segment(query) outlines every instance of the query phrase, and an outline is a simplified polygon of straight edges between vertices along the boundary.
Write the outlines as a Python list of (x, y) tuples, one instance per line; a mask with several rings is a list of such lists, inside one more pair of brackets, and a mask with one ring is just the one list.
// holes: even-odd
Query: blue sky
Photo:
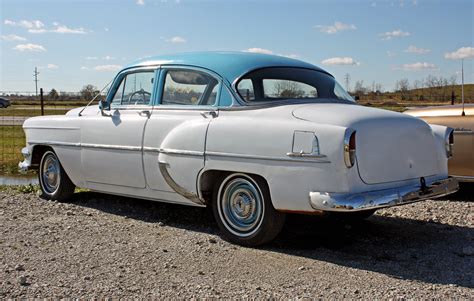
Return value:
[(474, 82), (473, 66), (474, 58), (473, 38), (474, 10), (472, 0), (434, 1), (430, 0), (330, 1), (247, 1), (139, 0), (43, 0), (0, 0), (0, 69), (0, 91), (34, 91), (33, 72), (35, 66), (39, 68), (39, 86), (48, 91), (52, 88), (62, 91), (79, 91), (83, 85), (92, 84), (101, 88), (112, 78), (120, 67), (145, 56), (178, 52), (210, 50), (231, 50), (265, 52), (293, 57), (319, 65), (333, 74), (344, 85), (344, 75), (349, 72), (351, 88), (358, 79), (370, 86), (374, 82), (382, 84), (384, 90), (391, 90), (398, 79), (407, 78), (412, 82), (430, 75), (449, 77), (456, 75), (460, 83), (460, 58), (465, 58), (465, 83)]

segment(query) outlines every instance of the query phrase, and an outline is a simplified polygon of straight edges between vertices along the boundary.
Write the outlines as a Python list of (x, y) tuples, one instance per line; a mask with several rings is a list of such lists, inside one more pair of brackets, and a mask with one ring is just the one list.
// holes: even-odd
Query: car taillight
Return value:
[(449, 127), (446, 133), (445, 143), (446, 149), (446, 154), (448, 158), (451, 158), (453, 155), (454, 137), (454, 130), (450, 128)]
[(352, 129), (347, 129), (345, 134), (344, 141), (344, 160), (347, 167), (350, 168), (355, 165), (356, 155), (356, 131)]

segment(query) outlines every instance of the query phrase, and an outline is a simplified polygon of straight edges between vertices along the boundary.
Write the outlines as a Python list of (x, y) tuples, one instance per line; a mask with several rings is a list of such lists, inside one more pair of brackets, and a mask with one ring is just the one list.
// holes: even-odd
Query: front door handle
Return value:
[(138, 113), (140, 116), (149, 118), (151, 114), (152, 113), (148, 110), (143, 110)]
[(215, 111), (207, 111), (199, 113), (205, 118), (207, 118), (207, 116), (211, 116), (212, 118), (216, 118), (217, 116), (217, 112)]

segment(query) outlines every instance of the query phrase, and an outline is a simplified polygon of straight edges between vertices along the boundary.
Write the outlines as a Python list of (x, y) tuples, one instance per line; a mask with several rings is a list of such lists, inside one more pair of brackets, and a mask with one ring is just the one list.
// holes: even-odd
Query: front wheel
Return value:
[(248, 175), (239, 173), (234, 173), (226, 177), (219, 181), (220, 185), (216, 185), (214, 191), (212, 209), (218, 225), (225, 237), (231, 242), (246, 246), (258, 246), (273, 240), (281, 230), (284, 224), (285, 218), (285, 214), (277, 211), (273, 208), (268, 187), (265, 181), (257, 177), (252, 177)]
[(43, 196), (47, 199), (51, 200), (64, 201), (70, 197), (74, 193), (75, 185), (71, 181), (61, 165), (59, 160), (56, 154), (52, 151), (46, 151), (43, 155), (40, 164), (38, 176), (39, 176), (39, 181)]

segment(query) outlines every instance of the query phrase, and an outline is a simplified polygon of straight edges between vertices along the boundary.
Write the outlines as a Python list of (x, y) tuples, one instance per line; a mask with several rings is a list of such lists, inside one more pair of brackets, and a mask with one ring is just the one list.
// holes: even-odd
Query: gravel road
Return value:
[(87, 192), (77, 193), (68, 204), (42, 200), (33, 193), (23, 193), (4, 189), (0, 194), (0, 298), (49, 297), (98, 297), (169, 297), (188, 298), (192, 297), (295, 298), (313, 297), (381, 299), (400, 298), (449, 298), (474, 299), (474, 194), (474, 186), (464, 186), (460, 192), (446, 199), (418, 203), (379, 211), (376, 215), (363, 222), (349, 223), (321, 217), (294, 216), (290, 217), (281, 235), (271, 244), (259, 249), (245, 248), (227, 243), (221, 239), (209, 212), (205, 209), (164, 204)]

